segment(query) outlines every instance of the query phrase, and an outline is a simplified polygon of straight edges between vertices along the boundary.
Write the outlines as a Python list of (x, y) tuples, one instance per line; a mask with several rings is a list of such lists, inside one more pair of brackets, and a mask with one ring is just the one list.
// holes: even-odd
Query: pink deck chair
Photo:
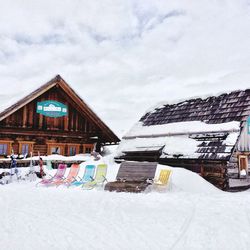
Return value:
[(71, 182), (76, 181), (76, 176), (77, 178), (80, 169), (80, 165), (75, 163), (73, 165), (72, 163), (68, 176), (66, 178), (53, 180), (51, 184), (56, 185), (57, 187), (62, 184), (64, 184), (69, 185)]
[(62, 180), (64, 176), (65, 172), (67, 168), (67, 165), (65, 164), (59, 164), (57, 171), (55, 175), (49, 179), (44, 179), (36, 184), (37, 187), (39, 185), (37, 184), (42, 184), (48, 186), (52, 184), (54, 180), (55, 181), (58, 180)]

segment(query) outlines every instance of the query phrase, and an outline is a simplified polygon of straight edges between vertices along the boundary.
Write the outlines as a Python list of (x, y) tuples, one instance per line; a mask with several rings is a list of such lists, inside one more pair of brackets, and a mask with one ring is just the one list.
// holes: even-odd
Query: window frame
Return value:
[[(241, 175), (241, 171), (244, 169), (246, 172), (247, 177), (248, 175), (249, 170), (248, 167), (249, 169), (248, 162), (248, 158), (249, 156), (244, 154), (240, 154), (239, 156), (238, 154), (238, 165), (239, 177), (243, 176)], [(243, 165), (242, 163), (243, 161)]]
[(51, 149), (54, 147), (59, 147), (61, 152), (60, 151), (60, 155), (65, 155), (65, 150), (66, 144), (64, 143), (47, 143), (47, 148), (48, 146), (47, 150), (47, 154), (50, 155), (52, 155)]
[[(94, 144), (83, 144), (83, 153), (85, 154), (89, 154), (93, 151), (94, 147)], [(86, 148), (90, 148), (90, 152), (88, 152), (90, 153), (86, 152)]]
[(11, 154), (12, 145), (13, 141), (5, 140), (0, 140), (0, 144), (7, 145), (6, 154), (0, 154), (0, 156), (9, 155)]
[(22, 150), (22, 146), (25, 144), (29, 145), (28, 146), (28, 152), (29, 150), (28, 154), (32, 153), (33, 151), (33, 146), (35, 142), (31, 141), (21, 141), (17, 142), (19, 143), (19, 154), (22, 154), (23, 156), (22, 152), (23, 154)]
[(80, 150), (80, 144), (70, 143), (68, 143), (67, 146), (67, 155), (70, 156), (74, 156), (74, 155), (71, 155), (70, 154), (70, 147), (75, 147), (76, 149), (76, 154), (74, 154), (76, 155), (79, 154)]

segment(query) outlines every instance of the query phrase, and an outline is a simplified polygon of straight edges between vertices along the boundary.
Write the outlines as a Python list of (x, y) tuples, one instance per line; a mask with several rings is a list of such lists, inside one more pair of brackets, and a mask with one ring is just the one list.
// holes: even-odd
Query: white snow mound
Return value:
[(156, 176), (159, 176), (159, 173), (161, 169), (172, 169), (171, 182), (172, 189), (171, 187), (170, 191), (183, 191), (193, 193), (207, 193), (205, 194), (211, 193), (222, 192), (214, 186), (203, 178), (200, 175), (189, 170), (183, 169), (184, 168), (171, 167), (163, 165), (158, 165), (157, 168)]

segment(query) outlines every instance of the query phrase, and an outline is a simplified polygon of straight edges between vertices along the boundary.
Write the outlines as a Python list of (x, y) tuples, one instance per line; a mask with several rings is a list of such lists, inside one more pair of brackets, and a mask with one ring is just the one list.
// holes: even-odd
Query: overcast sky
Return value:
[(232, 90), (250, 88), (250, 1), (244, 0), (182, 0), (87, 0), (0, 0), (0, 84), (1, 94), (16, 93), (42, 84), (59, 74), (73, 87), (114, 132), (121, 136), (139, 119), (148, 108), (160, 102), (169, 102), (200, 95), (204, 96)]

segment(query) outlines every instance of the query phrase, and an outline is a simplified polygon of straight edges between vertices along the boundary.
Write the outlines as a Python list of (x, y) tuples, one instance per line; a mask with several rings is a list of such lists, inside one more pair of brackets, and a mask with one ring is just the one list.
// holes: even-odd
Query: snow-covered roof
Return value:
[(218, 124), (208, 124), (201, 121), (191, 121), (187, 122), (181, 122), (166, 124), (150, 126), (143, 126), (143, 123), (141, 122), (136, 123), (132, 128), (124, 137), (124, 139), (134, 138), (139, 137), (145, 137), (143, 138), (152, 137), (158, 137), (175, 135), (186, 134), (202, 134), (212, 132), (238, 131), (239, 131), (240, 127), (240, 122), (234, 121), (226, 123)]
[(120, 156), (134, 152), (145, 152), (143, 153), (158, 151), (161, 158), (211, 159), (219, 159), (228, 160), (230, 157), (239, 135), (240, 131), (240, 122), (232, 122), (220, 124), (209, 124), (199, 121), (192, 121), (188, 122), (183, 122), (151, 126), (143, 126), (143, 122), (138, 122), (124, 137), (118, 148), (118, 156)]
[(250, 89), (240, 91), (236, 91), (229, 93), (222, 94), (218, 96), (213, 96), (205, 98), (206, 99), (197, 98), (184, 101), (174, 104), (166, 104), (160, 103), (159, 106), (156, 106), (147, 111), (145, 115), (139, 120), (146, 126), (179, 122), (192, 121), (202, 121), (213, 124), (218, 123), (224, 123), (232, 121), (245, 121), (250, 114)]
[(157, 151), (161, 158), (181, 158), (204, 159), (213, 159), (228, 160), (231, 156), (244, 123), (250, 114), (250, 89), (242, 91), (236, 91), (206, 98), (204, 99), (199, 98), (183, 101), (176, 104), (165, 104), (161, 103), (147, 112), (131, 129), (124, 137), (118, 148), (118, 157), (125, 156), (133, 152), (140, 152), (140, 155), (159, 150)]
[[(9, 92), (2, 91), (0, 94), (0, 114), (4, 111), (17, 103), (23, 103), (22, 101), (25, 99), (30, 99), (27, 97), (33, 97), (36, 93), (40, 94), (41, 90), (48, 86), (50, 86), (54, 83), (55, 83), (61, 79), (63, 80), (61, 76), (59, 75), (57, 75), (49, 81), (43, 84), (38, 83), (38, 84), (27, 85), (22, 85), (22, 87), (17, 90), (13, 89), (13, 92)], [(80, 96), (78, 92), (77, 95), (79, 95)]]
[(12, 93), (4, 94), (0, 94), (0, 113), (1, 113), (8, 108), (19, 101), (27, 96), (27, 95), (35, 90), (34, 88), (31, 88), (27, 89), (20, 89), (20, 92), (18, 93), (10, 94)]

